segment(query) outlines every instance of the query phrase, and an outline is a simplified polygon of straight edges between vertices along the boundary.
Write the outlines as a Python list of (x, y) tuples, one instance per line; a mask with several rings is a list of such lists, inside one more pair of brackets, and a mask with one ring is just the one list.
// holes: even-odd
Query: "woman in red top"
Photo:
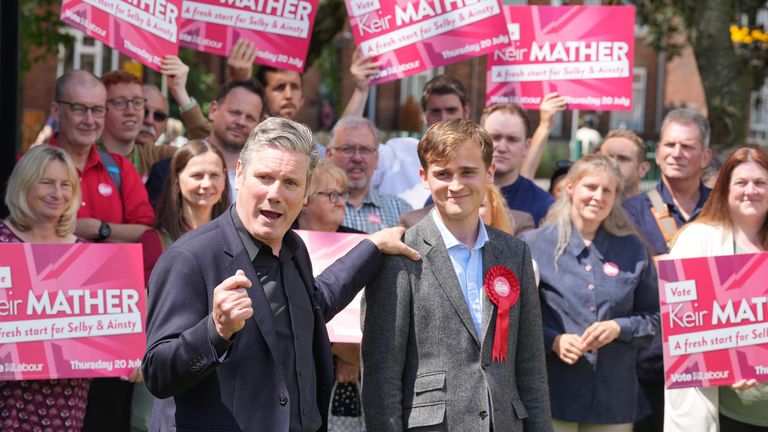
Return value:
[[(0, 221), (0, 243), (17, 242), (44, 243), (73, 243), (85, 241), (73, 235), (80, 201), (80, 186), (77, 172), (71, 160), (63, 150), (47, 145), (40, 145), (28, 150), (16, 165), (9, 179), (4, 201), (10, 212), (8, 218)], [(0, 381), (0, 431), (37, 430), (79, 431), (83, 425), (90, 379), (60, 379), (46, 380)]]
[(148, 282), (150, 274), (161, 253), (172, 243), (188, 231), (203, 225), (222, 214), (229, 206), (229, 188), (225, 163), (220, 151), (204, 140), (193, 140), (179, 149), (171, 160), (169, 177), (158, 202), (157, 213), (157, 223), (155, 229), (146, 231), (137, 241), (143, 245), (144, 255), (145, 282)]

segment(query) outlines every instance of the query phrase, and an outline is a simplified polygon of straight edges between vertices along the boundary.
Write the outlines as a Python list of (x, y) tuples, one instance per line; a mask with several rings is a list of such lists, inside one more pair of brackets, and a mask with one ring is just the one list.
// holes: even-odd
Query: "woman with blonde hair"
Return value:
[(489, 183), (486, 187), (486, 194), (479, 210), (483, 222), (488, 225), (512, 235), (516, 235), (515, 226), (515, 221), (509, 214), (508, 206), (506, 200), (501, 193), (498, 187)]
[(364, 233), (342, 225), (344, 220), (346, 204), (349, 198), (346, 172), (330, 162), (323, 160), (318, 165), (314, 171), (309, 185), (307, 189), (307, 198), (304, 206), (294, 226), (295, 229), (319, 231), (329, 231), (353, 233)]
[(637, 409), (639, 386), (634, 372), (637, 349), (650, 344), (659, 329), (659, 311), (656, 272), (648, 251), (623, 213), (619, 203), (623, 188), (623, 178), (612, 160), (602, 155), (590, 154), (573, 164), (565, 179), (563, 192), (549, 211), (542, 228), (523, 234), (522, 239), (528, 242), (540, 273), (540, 292), (554, 431), (632, 431), (633, 422), (641, 416)]
[[(684, 226), (678, 233), (669, 254), (674, 259), (762, 252), (768, 250), (768, 152), (761, 148), (745, 147), (737, 150), (724, 162), (707, 201), (695, 221)], [(731, 432), (768, 431), (768, 384), (757, 384), (755, 380), (741, 380), (730, 386), (665, 390), (664, 431), (683, 432), (692, 431), (713, 432), (720, 430)]]
[[(61, 149), (47, 145), (39, 145), (28, 150), (14, 168), (9, 180), (5, 196), (5, 203), (10, 212), (10, 216), (0, 222), (0, 243), (78, 243), (86, 241), (74, 235), (77, 213), (81, 199), (78, 173), (68, 155)], [(56, 380), (36, 380), (0, 381), (0, 392), (2, 403), (0, 414), (0, 429), (5, 431), (40, 430), (81, 430), (85, 413), (90, 379), (60, 379)]]

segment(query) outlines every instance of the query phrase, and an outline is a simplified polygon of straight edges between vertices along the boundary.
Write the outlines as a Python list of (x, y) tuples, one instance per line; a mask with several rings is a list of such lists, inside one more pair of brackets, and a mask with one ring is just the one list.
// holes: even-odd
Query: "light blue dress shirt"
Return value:
[(482, 338), (481, 328), (482, 322), (482, 307), (485, 294), (483, 286), (483, 271), (482, 248), (489, 239), (484, 225), (478, 215), (479, 229), (477, 239), (471, 249), (459, 241), (446, 227), (433, 209), (431, 214), (444, 242), (449, 254), (453, 268), (466, 301), (479, 339)]

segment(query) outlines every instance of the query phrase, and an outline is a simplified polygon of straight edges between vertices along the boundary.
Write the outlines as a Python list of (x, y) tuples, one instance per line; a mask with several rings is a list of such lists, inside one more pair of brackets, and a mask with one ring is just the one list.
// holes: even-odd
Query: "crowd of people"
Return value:
[[(768, 431), (768, 403), (761, 384), (747, 379), (726, 387), (665, 390), (656, 259), (763, 252), (768, 244), (768, 153), (761, 148), (741, 147), (725, 160), (712, 190), (701, 179), (711, 159), (709, 122), (698, 110), (674, 109), (664, 119), (654, 155), (662, 179), (649, 191), (641, 192), (641, 181), (651, 167), (644, 141), (630, 130), (610, 130), (601, 143), (591, 139), (581, 159), (558, 161), (547, 192), (533, 182), (557, 114), (567, 108), (564, 97), (552, 93), (543, 99), (535, 129), (526, 110), (515, 104), (490, 105), (476, 123), (470, 119), (469, 97), (460, 80), (441, 74), (425, 84), (420, 101), (427, 130), (421, 139), (397, 138), (382, 143), (376, 124), (363, 116), (369, 80), (379, 69), (373, 60), (356, 52), (350, 71), (356, 89), (324, 146), (317, 143), (309, 129), (293, 120), (304, 104), (302, 76), (296, 72), (262, 67), (253, 75), (254, 46), (240, 41), (228, 59), (229, 81), (221, 87), (206, 116), (186, 88), (189, 68), (175, 56), (164, 58), (162, 69), (191, 141), (179, 148), (155, 144), (169, 120), (169, 103), (158, 89), (121, 70), (98, 77), (79, 69), (58, 77), (50, 115), (58, 126), (49, 141), (23, 153), (9, 180), (4, 199), (11, 214), (0, 222), (0, 242), (109, 242), (142, 244), (148, 294), (147, 349), (140, 368), (119, 379), (74, 379), (0, 382), (0, 430), (246, 430), (301, 431), (333, 430), (329, 418), (355, 418), (370, 431), (423, 430), (488, 431)], [(293, 229), (368, 234), (355, 248), (314, 277), (307, 249)], [(331, 344), (324, 325), (365, 286), (362, 344)]]

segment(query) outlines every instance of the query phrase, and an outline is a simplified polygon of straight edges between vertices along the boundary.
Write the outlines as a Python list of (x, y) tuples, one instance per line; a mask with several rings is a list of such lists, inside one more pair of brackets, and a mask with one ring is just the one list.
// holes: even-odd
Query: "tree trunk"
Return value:
[(743, 60), (739, 58), (730, 39), (729, 26), (733, 11), (732, 0), (702, 0), (698, 12), (699, 18), (692, 36), (691, 45), (693, 46), (707, 101), (709, 118), (712, 126), (712, 134), (711, 145), (716, 146), (744, 146), (749, 115), (751, 82), (751, 70)]

